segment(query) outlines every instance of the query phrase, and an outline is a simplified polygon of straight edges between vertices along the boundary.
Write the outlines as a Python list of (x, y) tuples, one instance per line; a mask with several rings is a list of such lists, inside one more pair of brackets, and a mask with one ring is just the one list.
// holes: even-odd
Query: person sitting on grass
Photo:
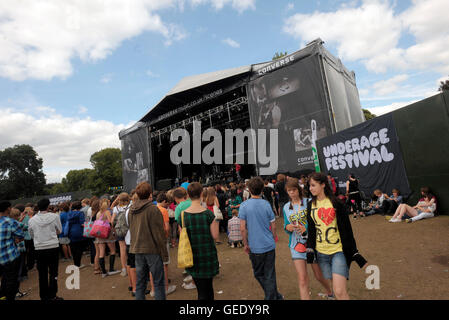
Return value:
[(393, 217), (389, 221), (394, 223), (402, 221), (402, 217), (406, 214), (409, 218), (406, 219), (407, 223), (409, 223), (423, 219), (428, 218), (434, 217), (434, 214), (436, 210), (436, 201), (435, 197), (431, 194), (427, 193), (417, 204), (416, 206), (412, 207), (406, 204), (401, 204), (397, 209)]
[(374, 192), (374, 194), (377, 198), (377, 199), (366, 213), (367, 216), (373, 215), (374, 214), (383, 213), (384, 208), (382, 205), (384, 201), (388, 195), (384, 194), (380, 189), (376, 189)]

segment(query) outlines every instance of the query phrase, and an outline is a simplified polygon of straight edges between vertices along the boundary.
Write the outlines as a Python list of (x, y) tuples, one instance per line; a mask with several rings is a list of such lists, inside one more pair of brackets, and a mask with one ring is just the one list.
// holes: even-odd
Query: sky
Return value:
[(389, 112), (438, 93), (439, 82), (449, 78), (449, 0), (361, 0), (345, 1), (331, 0), (309, 1), (211, 0), (1, 0), (0, 8), (0, 150), (19, 144), (30, 144), (42, 158), (47, 182), (60, 182), (69, 170), (91, 168), (89, 160), (93, 153), (107, 147), (121, 147), (117, 132), (134, 124), (165, 96), (183, 77), (269, 61), (276, 52), (294, 53), (316, 38), (322, 38), (325, 47), (349, 69), (355, 72), (362, 106), (377, 115)]

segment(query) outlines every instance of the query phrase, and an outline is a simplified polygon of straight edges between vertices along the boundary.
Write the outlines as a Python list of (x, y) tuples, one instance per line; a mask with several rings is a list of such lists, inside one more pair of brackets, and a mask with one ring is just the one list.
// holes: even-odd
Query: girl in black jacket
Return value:
[(308, 202), (307, 210), (308, 228), (308, 239), (307, 243), (308, 257), (308, 262), (312, 262), (316, 258), (325, 278), (332, 280), (333, 290), (338, 300), (345, 299), (349, 299), (346, 287), (346, 282), (349, 277), (349, 269), (352, 261), (356, 261), (361, 268), (365, 266), (366, 261), (358, 252), (352, 229), (347, 212), (342, 204), (338, 202), (332, 192), (328, 183), (327, 176), (321, 173), (312, 173), (310, 176), (310, 191), (312, 196), (312, 200)]

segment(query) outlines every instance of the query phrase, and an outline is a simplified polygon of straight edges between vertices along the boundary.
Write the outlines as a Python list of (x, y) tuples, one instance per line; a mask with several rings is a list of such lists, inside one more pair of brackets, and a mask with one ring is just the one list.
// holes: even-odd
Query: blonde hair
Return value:
[(215, 200), (216, 194), (215, 189), (212, 187), (207, 187), (204, 193), (205, 193), (206, 197), (205, 198), (206, 201), (204, 201), (208, 206), (212, 206), (215, 204)]
[(100, 202), (100, 211), (105, 211), (109, 209), (109, 205), (110, 203), (108, 199), (101, 199)]

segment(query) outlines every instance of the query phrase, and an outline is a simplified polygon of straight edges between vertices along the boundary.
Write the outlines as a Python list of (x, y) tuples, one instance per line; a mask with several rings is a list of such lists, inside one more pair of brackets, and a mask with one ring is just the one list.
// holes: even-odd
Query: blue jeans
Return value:
[(283, 300), (282, 296), (277, 290), (276, 278), (275, 265), (275, 250), (273, 250), (268, 252), (259, 254), (254, 253), (250, 253), (249, 257), (251, 261), (254, 274), (255, 278), (259, 283), (264, 291), (265, 295), (264, 300)]
[(332, 255), (322, 254), (319, 252), (317, 252), (317, 260), (323, 275), (325, 279), (332, 279), (332, 274), (338, 274), (348, 279), (349, 277), (349, 270), (344, 253), (342, 252), (338, 252)]
[(149, 278), (149, 273), (150, 271), (153, 277), (155, 296), (155, 300), (166, 300), (165, 287), (165, 278), (162, 259), (160, 255), (152, 254), (135, 254), (135, 260), (137, 277), (136, 290), (136, 300), (145, 300), (145, 292), (148, 284)]

